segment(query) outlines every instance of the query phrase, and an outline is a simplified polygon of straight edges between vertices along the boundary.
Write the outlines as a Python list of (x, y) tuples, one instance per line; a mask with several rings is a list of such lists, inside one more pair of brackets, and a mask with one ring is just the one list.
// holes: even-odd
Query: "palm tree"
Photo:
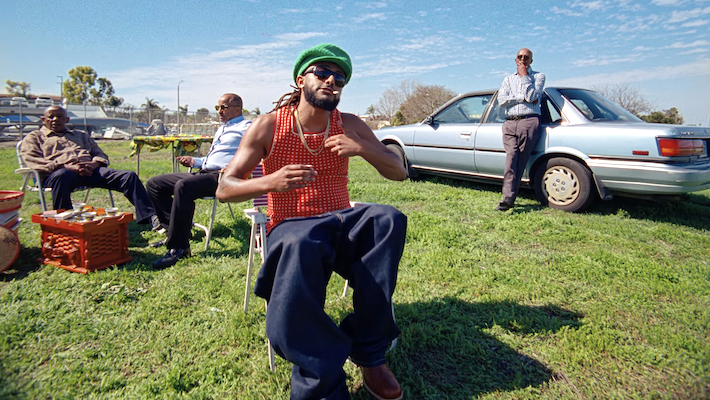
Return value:
[(158, 102), (152, 99), (146, 97), (146, 102), (141, 105), (141, 107), (145, 108), (148, 113), (149, 118), (148, 119), (148, 123), (152, 123), (152, 110), (155, 109), (159, 109)]

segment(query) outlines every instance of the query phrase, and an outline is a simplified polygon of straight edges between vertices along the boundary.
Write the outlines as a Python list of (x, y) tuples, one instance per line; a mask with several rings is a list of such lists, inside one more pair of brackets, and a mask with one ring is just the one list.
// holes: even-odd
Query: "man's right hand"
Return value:
[(88, 171), (83, 164), (66, 164), (65, 163), (64, 168), (68, 170), (76, 173), (81, 176), (89, 176), (91, 175), (93, 171)]
[(516, 59), (517, 71), (518, 75), (523, 76), (527, 76), (528, 74), (527, 68), (524, 63), (523, 61), (518, 59), (517, 61)]
[(273, 191), (278, 192), (285, 192), (305, 187), (311, 182), (315, 180), (315, 178), (318, 174), (311, 165), (286, 165), (273, 174), (264, 177), (267, 178), (272, 179), (273, 187)]
[(194, 158), (190, 156), (181, 156), (177, 157), (177, 159), (181, 164), (182, 165), (186, 167), (193, 167), (194, 165)]

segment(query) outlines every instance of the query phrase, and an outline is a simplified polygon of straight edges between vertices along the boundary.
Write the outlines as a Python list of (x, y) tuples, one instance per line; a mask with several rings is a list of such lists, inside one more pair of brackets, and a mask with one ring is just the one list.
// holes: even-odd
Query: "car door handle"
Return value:
[(461, 132), (460, 135), (461, 138), (465, 138), (469, 139), (472, 134), (472, 132)]

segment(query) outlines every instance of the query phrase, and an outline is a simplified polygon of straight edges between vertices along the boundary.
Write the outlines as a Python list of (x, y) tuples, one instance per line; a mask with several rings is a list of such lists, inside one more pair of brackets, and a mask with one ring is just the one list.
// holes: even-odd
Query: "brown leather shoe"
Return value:
[(400, 386), (393, 373), (386, 364), (383, 364), (372, 368), (360, 367), (363, 376), (364, 386), (372, 396), (378, 400), (402, 400), (402, 391)]

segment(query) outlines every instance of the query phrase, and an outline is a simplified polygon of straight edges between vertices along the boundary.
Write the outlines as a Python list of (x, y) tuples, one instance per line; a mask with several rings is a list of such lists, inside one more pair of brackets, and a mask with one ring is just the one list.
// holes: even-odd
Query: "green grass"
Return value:
[[(397, 348), (386, 356), (409, 399), (471, 399), (710, 398), (710, 190), (694, 194), (685, 202), (661, 203), (621, 199), (596, 204), (585, 214), (571, 214), (539, 206), (530, 191), (523, 191), (513, 212), (501, 213), (493, 210), (500, 196), (500, 187), (435, 178), (401, 182), (386, 181), (361, 159), (352, 160), (350, 190), (354, 200), (392, 204), (408, 215), (408, 236), (394, 300), (398, 324), (402, 332)], [(203, 235), (197, 231), (192, 246), (195, 256), (163, 271), (153, 271), (149, 265), (165, 251), (144, 246), (161, 237), (144, 226), (129, 224), (132, 263), (86, 275), (36, 263), (40, 250), (40, 227), (27, 221), (20, 227), (21, 253), (14, 265), (0, 276), (0, 399), (58, 398), (124, 399), (288, 399), (290, 364), (278, 358), (276, 373), (269, 372), (265, 340), (263, 302), (252, 294), (249, 313), (242, 313), (249, 223), (240, 212), (249, 204), (234, 204), (237, 220), (232, 220), (226, 205), (220, 205), (211, 250), (203, 252)], [(169, 151), (142, 154), (141, 179), (170, 171)], [(124, 157), (131, 151), (127, 142), (100, 142), (116, 168), (135, 169), (135, 160)], [(16, 189), (20, 182), (14, 174), (14, 148), (1, 148), (1, 189)], [(332, 278), (326, 310), (337, 320), (349, 311), (350, 300), (337, 298), (344, 281)], [(356, 369), (345, 364), (353, 399), (369, 399)], [(40, 209), (35, 194), (27, 195), (20, 215), (26, 220)], [(207, 223), (211, 204), (199, 203), (195, 220)], [(105, 190), (93, 190), (91, 204), (101, 206), (108, 202)], [(115, 198), (122, 209), (131, 207), (119, 193)]]

